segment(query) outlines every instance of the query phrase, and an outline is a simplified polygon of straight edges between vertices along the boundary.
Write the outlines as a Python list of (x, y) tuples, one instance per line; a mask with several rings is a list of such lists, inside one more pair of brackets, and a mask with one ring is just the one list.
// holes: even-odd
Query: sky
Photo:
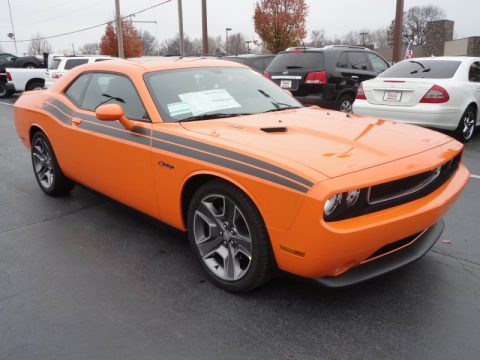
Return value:
[[(41, 33), (44, 37), (71, 31), (103, 23), (114, 18), (115, 0), (10, 0), (16, 36), (18, 40), (30, 39), (32, 34)], [(352, 30), (373, 29), (389, 25), (395, 14), (395, 0), (307, 0), (309, 11), (307, 22), (308, 31), (323, 28), (329, 37), (340, 36)], [(256, 39), (252, 17), (256, 0), (207, 0), (208, 12), (208, 31), (210, 36), (225, 36), (225, 27), (233, 28), (233, 33), (241, 32), (249, 39)], [(405, 11), (410, 7), (434, 4), (442, 8), (446, 13), (448, 19), (455, 21), (455, 37), (480, 36), (480, 23), (478, 17), (480, 13), (480, 0), (405, 0)], [(178, 33), (177, 0), (173, 0), (166, 4), (138, 15), (133, 19), (139, 21), (154, 21), (158, 23), (135, 23), (138, 28), (149, 31), (161, 41), (174, 36)], [(73, 45), (76, 49), (88, 42), (99, 42), (105, 28), (101, 27), (79, 33), (49, 40), (55, 52), (71, 51)], [(201, 37), (201, 0), (183, 0), (184, 33), (192, 38)], [(120, 0), (122, 15), (130, 14), (162, 2), (162, 0)], [(7, 0), (0, 0), (0, 41), (9, 40), (7, 34), (12, 32), (8, 10)], [(15, 49), (13, 43), (0, 42), (4, 51), (14, 53)], [(29, 42), (18, 42), (18, 51), (20, 55), (26, 52)]]

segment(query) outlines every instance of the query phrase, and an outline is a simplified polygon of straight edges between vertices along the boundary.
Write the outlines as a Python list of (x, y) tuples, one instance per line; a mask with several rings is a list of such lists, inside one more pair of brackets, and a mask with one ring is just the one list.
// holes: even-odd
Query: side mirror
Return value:
[(99, 106), (96, 110), (96, 115), (97, 119), (104, 121), (114, 121), (118, 120), (124, 127), (125, 129), (130, 130), (135, 126), (129, 119), (125, 117), (123, 107), (118, 104), (105, 104)]
[(7, 61), (15, 62), (17, 58), (13, 56), (12, 56), (8, 58), (7, 57)]

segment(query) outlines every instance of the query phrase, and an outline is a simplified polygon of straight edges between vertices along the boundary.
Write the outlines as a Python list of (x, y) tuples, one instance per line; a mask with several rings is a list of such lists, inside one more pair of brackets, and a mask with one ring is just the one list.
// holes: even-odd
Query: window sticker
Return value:
[(239, 108), (242, 106), (224, 89), (213, 89), (210, 90), (180, 94), (178, 95), (184, 104), (185, 102), (194, 116), (216, 111), (235, 108)]
[(171, 116), (174, 117), (183, 115), (191, 113), (192, 111), (188, 105), (184, 102), (178, 102), (174, 103), (171, 103), (166, 106), (168, 106), (168, 110)]

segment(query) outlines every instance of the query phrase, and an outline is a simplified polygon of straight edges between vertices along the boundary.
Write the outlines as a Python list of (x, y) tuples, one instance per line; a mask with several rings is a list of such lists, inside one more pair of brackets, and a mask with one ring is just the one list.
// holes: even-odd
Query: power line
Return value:
[[(96, 25), (76, 30), (68, 32), (55, 35), (47, 36), (39, 38), (41, 39), (49, 39), (56, 38), (73, 34), (93, 29), (99, 27), (107, 25), (115, 22), (115, 20), (111, 20), (111, 21), (106, 22)], [(170, 2), (173, 0), (165, 0), (165, 1), (141, 10), (137, 12), (124, 16), (120, 19), (123, 19), (131, 17), (144, 12), (165, 4)], [(30, 39), (28, 40), (16, 40), (17, 44), (19, 42), (29, 42), (32, 40)], [(12, 41), (0, 40), (0, 43), (12, 43), (15, 41)]]

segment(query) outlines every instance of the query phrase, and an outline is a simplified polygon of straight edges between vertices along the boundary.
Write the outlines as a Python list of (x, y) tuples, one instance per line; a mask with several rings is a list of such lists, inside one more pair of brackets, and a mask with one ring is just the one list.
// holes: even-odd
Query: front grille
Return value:
[(379, 249), (374, 253), (367, 258), (364, 262), (366, 262), (373, 259), (393, 251), (398, 249), (404, 246), (409, 244), (417, 238), (421, 233), (421, 232), (400, 240), (386, 245)]
[(434, 191), (448, 181), (458, 168), (462, 154), (458, 154), (456, 157), (436, 169), (405, 178), (382, 184), (372, 186), (367, 193), (367, 203), (374, 207), (381, 206), (382, 208), (396, 205), (417, 199), (427, 195)]

